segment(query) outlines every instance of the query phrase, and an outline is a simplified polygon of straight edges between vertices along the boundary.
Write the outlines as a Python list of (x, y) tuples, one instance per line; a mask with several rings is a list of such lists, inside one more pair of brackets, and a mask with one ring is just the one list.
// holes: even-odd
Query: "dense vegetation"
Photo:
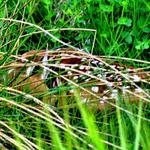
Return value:
[[(49, 49), (55, 49), (61, 47), (67, 47), (67, 44), (97, 55), (116, 56), (143, 60), (148, 63), (150, 59), (150, 12), (150, 2), (146, 0), (61, 0), (0, 0), (0, 54), (4, 59), (0, 60), (0, 67), (9, 62), (13, 59), (7, 56), (19, 54), (35, 49), (46, 49), (47, 45)], [(130, 107), (125, 109), (127, 111), (121, 111), (117, 109), (113, 111), (108, 110), (94, 114), (90, 114), (79, 105), (79, 110), (56, 110), (50, 115), (48, 111), (41, 111), (28, 105), (32, 102), (28, 97), (28, 95), (24, 96), (13, 91), (13, 89), (9, 89), (8, 83), (5, 83), (5, 86), (0, 84), (0, 144), (11, 149), (71, 149), (121, 149), (125, 150), (128, 149), (135, 150), (142, 149), (146, 150), (150, 148), (150, 120), (149, 116), (150, 114), (149, 105), (142, 107), (142, 102), (137, 106)], [(1, 78), (5, 74), (5, 70), (0, 68), (0, 74)], [(138, 64), (131, 61), (130, 64), (137, 66)], [(61, 118), (54, 114), (56, 111)], [(143, 66), (149, 66), (146, 64), (143, 62)], [(49, 31), (50, 35), (45, 32)], [(76, 96), (77, 101), (80, 99)], [(66, 42), (61, 44), (61, 41)], [(51, 36), (52, 33), (55, 37)]]

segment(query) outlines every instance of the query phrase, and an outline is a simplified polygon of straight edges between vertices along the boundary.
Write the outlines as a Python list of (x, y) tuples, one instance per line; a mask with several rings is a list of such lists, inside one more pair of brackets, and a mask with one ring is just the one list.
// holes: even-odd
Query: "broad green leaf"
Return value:
[(112, 12), (113, 10), (113, 6), (109, 5), (102, 5), (104, 4), (100, 5), (100, 9), (105, 12)]
[(145, 33), (150, 33), (150, 28), (146, 27), (145, 27), (141, 29), (143, 30), (142, 31)]
[(46, 4), (46, 5), (50, 5), (52, 2), (49, 0), (43, 0), (42, 2)]
[(148, 49), (149, 47), (149, 43), (147, 42), (145, 42), (143, 46), (143, 49)]
[(124, 25), (130, 27), (132, 22), (133, 21), (129, 18), (125, 17), (120, 17), (122, 18), (119, 18), (117, 23), (120, 25)]
[(135, 47), (135, 48), (139, 50), (142, 49), (142, 50), (150, 48), (149, 47), (149, 41), (147, 40), (143, 40), (145, 41), (138, 41)]
[(123, 31), (121, 35), (124, 40), (125, 38), (126, 43), (131, 44), (132, 42), (132, 37), (130, 33), (125, 31), (124, 32)]
[(125, 41), (129, 44), (133, 43), (132, 42), (132, 36), (129, 34), (128, 34), (125, 39)]
[(138, 37), (139, 36), (139, 32), (137, 27), (133, 28), (133, 30), (131, 31), (131, 35), (135, 37)]

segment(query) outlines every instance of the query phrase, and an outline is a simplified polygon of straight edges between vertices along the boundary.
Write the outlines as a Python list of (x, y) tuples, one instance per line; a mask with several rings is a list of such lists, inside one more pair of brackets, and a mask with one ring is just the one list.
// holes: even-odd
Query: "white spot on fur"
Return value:
[(91, 71), (86, 71), (87, 74), (91, 74)]
[(106, 85), (111, 88), (112, 87), (114, 86), (114, 83), (110, 82)]
[(90, 68), (90, 66), (85, 66), (85, 70), (89, 70)]
[(98, 86), (94, 86), (90, 89), (94, 92), (97, 93), (99, 91), (99, 87)]
[(118, 90), (117, 89), (113, 89), (112, 92), (111, 97), (115, 99), (118, 99)]
[(100, 104), (104, 104), (105, 102), (102, 100), (100, 100)]
[(113, 74), (109, 76), (112, 78), (115, 76)]
[(78, 67), (80, 65), (76, 64), (72, 64), (71, 67), (72, 68)]
[(91, 60), (91, 63), (97, 65), (98, 63), (98, 61), (97, 60), (93, 60), (92, 62)]
[(82, 58), (81, 61), (83, 62), (87, 60), (87, 58)]
[(81, 70), (83, 70), (85, 68), (82, 64), (79, 68)]
[(74, 80), (80, 78), (78, 76), (74, 76), (73, 78)]
[(129, 72), (133, 72), (134, 70), (135, 69), (128, 68), (127, 71)]
[(141, 79), (139, 76), (135, 75), (134, 74), (133, 78), (135, 82), (139, 82)]
[(118, 82), (121, 81), (123, 80), (120, 78), (118, 78)]
[(68, 54), (61, 54), (61, 56), (71, 56)]
[(103, 100), (101, 101), (106, 101), (108, 98), (109, 97), (103, 96), (102, 98)]
[(72, 72), (70, 71), (68, 71), (68, 75), (72, 75)]
[(121, 86), (124, 84), (122, 82), (118, 82), (118, 85)]
[(98, 65), (103, 65), (103, 63), (101, 62), (99, 62)]
[(65, 64), (61, 64), (59, 65), (63, 68), (67, 68), (65, 66)]

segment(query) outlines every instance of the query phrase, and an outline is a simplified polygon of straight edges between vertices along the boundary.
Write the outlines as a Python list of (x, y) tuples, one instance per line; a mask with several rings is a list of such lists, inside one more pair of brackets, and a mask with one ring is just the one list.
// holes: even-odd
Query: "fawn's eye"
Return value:
[(99, 91), (99, 87), (97, 86), (93, 86), (91, 89), (93, 92), (98, 93)]

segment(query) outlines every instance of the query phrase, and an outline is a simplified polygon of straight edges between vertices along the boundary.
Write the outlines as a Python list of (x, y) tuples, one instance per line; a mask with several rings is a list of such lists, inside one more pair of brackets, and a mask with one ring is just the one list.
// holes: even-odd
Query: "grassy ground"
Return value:
[[(9, 56), (23, 53), (35, 49), (45, 49), (48, 43), (49, 49), (68, 46), (83, 49), (88, 52), (99, 55), (112, 56), (116, 56), (143, 60), (148, 63), (150, 59), (150, 53), (149, 49), (150, 43), (149, 37), (150, 29), (150, 3), (146, 0), (110, 0), (106, 1), (102, 0), (77, 0), (22, 0), (4, 1), (0, 0), (0, 56), (5, 57), (0, 62), (1, 67), (12, 60)], [(90, 113), (81, 106), (79, 96), (75, 93), (75, 98), (78, 104), (78, 110), (71, 110), (67, 109), (61, 110), (53, 110), (44, 106), (43, 112), (32, 105), (29, 105), (32, 101), (41, 102), (30, 94), (18, 93), (9, 87), (6, 81), (5, 86), (0, 84), (0, 149), (4, 146), (10, 149), (71, 149), (97, 149), (101, 150), (106, 149), (121, 149), (125, 150), (132, 149), (136, 150), (141, 149), (145, 150), (150, 149), (150, 145), (149, 141), (150, 137), (150, 116), (149, 105), (140, 104), (136, 105), (127, 105), (123, 112), (119, 109), (112, 111), (108, 110), (94, 114)], [(0, 69), (0, 78), (5, 74), (5, 70)], [(130, 60), (131, 65), (138, 66), (138, 64)], [(143, 66), (147, 65), (143, 61)]]

